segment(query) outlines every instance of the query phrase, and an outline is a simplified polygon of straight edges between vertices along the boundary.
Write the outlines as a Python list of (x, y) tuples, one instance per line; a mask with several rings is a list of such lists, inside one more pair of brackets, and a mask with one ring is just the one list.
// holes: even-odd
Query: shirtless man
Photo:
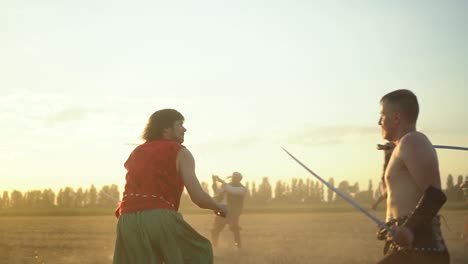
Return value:
[(381, 128), (383, 138), (394, 143), (395, 147), (384, 175), (384, 179), (387, 190), (387, 206), (386, 219), (392, 230), (392, 235), (388, 235), (385, 256), (378, 263), (382, 264), (395, 263), (449, 263), (449, 255), (441, 233), (439, 220), (437, 213), (447, 199), (441, 190), (441, 182), (436, 152), (428, 138), (416, 130), (416, 123), (419, 111), (418, 101), (415, 95), (409, 90), (397, 90), (384, 95), (380, 102), (380, 115), (379, 124)]

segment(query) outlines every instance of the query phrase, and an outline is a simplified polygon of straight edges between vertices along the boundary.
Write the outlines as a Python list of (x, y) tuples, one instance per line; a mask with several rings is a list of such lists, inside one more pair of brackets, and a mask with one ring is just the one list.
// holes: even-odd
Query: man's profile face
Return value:
[(168, 129), (168, 134), (169, 138), (177, 142), (182, 143), (184, 142), (184, 135), (187, 130), (186, 129), (183, 125), (184, 121), (182, 120), (178, 120), (174, 122), (173, 126)]
[(381, 126), (381, 130), (382, 136), (385, 139), (389, 141), (393, 141), (396, 133), (396, 125), (395, 114), (396, 114), (391, 108), (388, 103), (384, 102), (383, 101), (380, 105), (380, 116), (378, 124)]

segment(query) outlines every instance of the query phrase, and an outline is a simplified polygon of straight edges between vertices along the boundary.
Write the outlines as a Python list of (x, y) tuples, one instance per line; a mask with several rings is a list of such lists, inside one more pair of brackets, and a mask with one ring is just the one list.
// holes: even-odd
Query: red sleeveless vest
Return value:
[(177, 171), (176, 164), (176, 158), (179, 151), (184, 146), (175, 141), (163, 139), (152, 141), (148, 141), (134, 149), (125, 163), (125, 167), (127, 170), (125, 187), (123, 197), (115, 213), (118, 218), (122, 214), (151, 209), (155, 209), (159, 208), (177, 211), (179, 207), (180, 199), (184, 186), (183, 181)]

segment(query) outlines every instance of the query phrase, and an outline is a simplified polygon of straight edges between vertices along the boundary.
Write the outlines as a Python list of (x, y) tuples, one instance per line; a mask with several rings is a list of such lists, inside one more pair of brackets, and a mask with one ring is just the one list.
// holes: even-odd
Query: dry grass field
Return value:
[[(375, 263), (381, 254), (382, 242), (375, 239), (375, 225), (359, 213), (309, 213), (287, 214), (246, 214), (241, 219), (243, 230), (244, 249), (235, 250), (232, 241), (232, 235), (227, 228), (223, 231), (219, 247), (215, 249), (215, 263), (325, 263)], [(109, 216), (70, 217), (0, 217), (0, 263), (60, 263), (64, 264), (77, 263), (111, 263), (115, 236), (116, 218)], [(464, 246), (460, 238), (460, 234), (463, 223), (468, 217), (468, 211), (444, 211), (447, 224), (442, 227), (452, 258), (452, 263), (468, 263), (468, 247)], [(186, 215), (185, 219), (204, 235), (208, 236), (213, 217), (207, 214)]]

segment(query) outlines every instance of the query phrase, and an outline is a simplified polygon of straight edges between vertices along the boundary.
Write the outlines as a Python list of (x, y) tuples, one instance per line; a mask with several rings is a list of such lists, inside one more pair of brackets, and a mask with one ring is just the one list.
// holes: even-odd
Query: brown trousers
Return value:
[(233, 232), (234, 236), (234, 240), (236, 244), (237, 248), (241, 246), (240, 230), (239, 221), (240, 215), (231, 214), (228, 214), (226, 218), (220, 217), (219, 216), (215, 217), (214, 221), (213, 228), (211, 231), (211, 239), (214, 246), (217, 246), (218, 242), (219, 235), (226, 225), (226, 224), (229, 225), (229, 229)]

